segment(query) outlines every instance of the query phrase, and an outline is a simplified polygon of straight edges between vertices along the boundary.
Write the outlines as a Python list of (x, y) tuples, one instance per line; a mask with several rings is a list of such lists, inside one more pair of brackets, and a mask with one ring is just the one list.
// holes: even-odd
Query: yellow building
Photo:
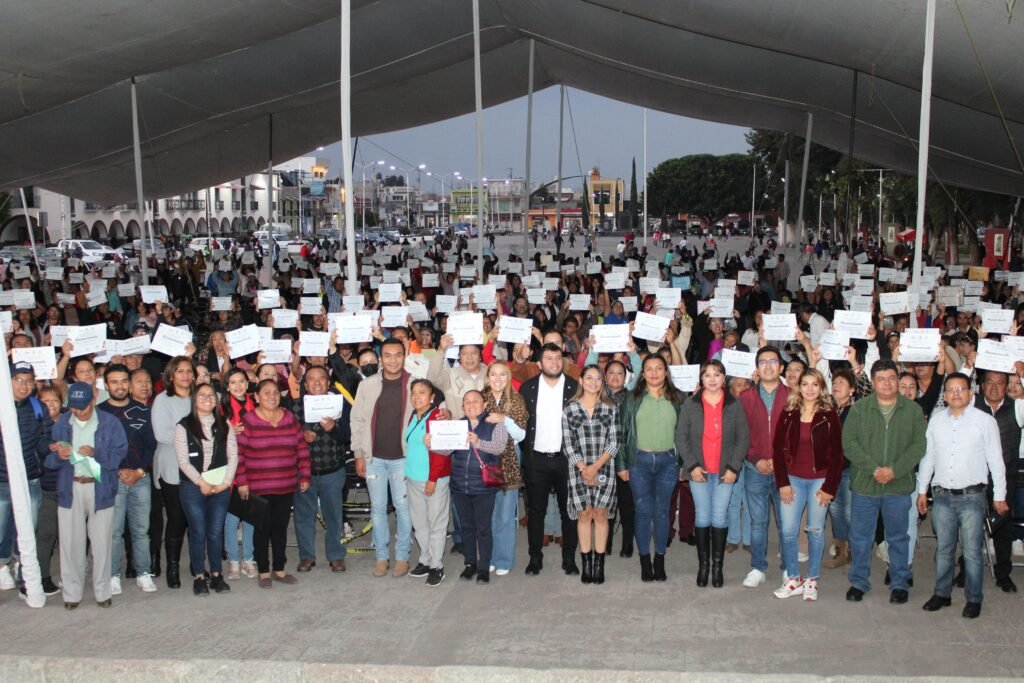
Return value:
[[(601, 177), (599, 169), (596, 167), (591, 170), (587, 188), (590, 193), (590, 223), (595, 226), (612, 227), (616, 226), (616, 218), (624, 209), (623, 182), (621, 178), (607, 178)], [(601, 211), (603, 202), (604, 212), (603, 217)]]

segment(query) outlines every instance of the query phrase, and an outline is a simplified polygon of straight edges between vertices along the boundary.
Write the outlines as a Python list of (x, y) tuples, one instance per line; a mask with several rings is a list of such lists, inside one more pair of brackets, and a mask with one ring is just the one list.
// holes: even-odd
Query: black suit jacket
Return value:
[[(529, 418), (526, 430), (526, 435), (521, 445), (522, 453), (524, 457), (532, 455), (537, 423), (537, 405), (539, 386), (539, 382), (543, 381), (543, 373), (523, 383), (519, 391), (525, 402), (529, 413)], [(578, 383), (567, 375), (564, 375), (564, 381), (562, 401), (563, 408), (578, 390)]]

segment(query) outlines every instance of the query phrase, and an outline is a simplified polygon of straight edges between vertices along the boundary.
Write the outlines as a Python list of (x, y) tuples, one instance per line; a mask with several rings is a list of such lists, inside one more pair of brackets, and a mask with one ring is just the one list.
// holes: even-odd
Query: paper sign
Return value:
[[(29, 289), (13, 290), (13, 304), (17, 310), (35, 309), (36, 301), (35, 293)], [(93, 294), (93, 302), (96, 299), (92, 290), (86, 294), (87, 301), (89, 301), (89, 296)], [(99, 294), (103, 295), (103, 299), (100, 303), (106, 302), (106, 297), (104, 292), (100, 290)], [(90, 303), (89, 306), (96, 306), (96, 303)]]
[(848, 335), (852, 338), (867, 339), (868, 335), (868, 331), (871, 324), (871, 315), (867, 312), (836, 310), (834, 314), (833, 327), (837, 330), (842, 332)]
[(323, 419), (336, 419), (340, 417), (343, 411), (344, 397), (339, 394), (327, 394), (315, 396), (307, 395), (303, 397), (303, 412), (304, 422), (308, 424), (313, 423), (318, 423)]
[(276, 289), (270, 289), (266, 290), (257, 290), (257, 309), (273, 309), (281, 307), (280, 297), (281, 299), (280, 291)]
[(298, 323), (299, 311), (291, 309), (273, 309), (272, 316), (274, 329), (294, 329), (298, 327)]
[(751, 378), (756, 368), (756, 352), (744, 352), (733, 349), (723, 349), (721, 360), (726, 369), (727, 376), (734, 377), (738, 377)]
[(45, 347), (17, 348), (12, 349), (12, 359), (14, 363), (26, 362), (33, 366), (36, 380), (52, 380), (56, 378), (56, 355), (53, 346)]
[(271, 364), (290, 364), (292, 352), (292, 341), (288, 339), (272, 340), (262, 340), (263, 350), (263, 362)]
[(86, 293), (86, 300), (87, 306), (94, 308), (108, 303), (107, 295), (105, 291), (101, 289), (90, 289), (90, 291)]
[(299, 355), (305, 357), (327, 357), (329, 350), (330, 333), (325, 332), (305, 331), (301, 331), (299, 335)]
[(989, 278), (989, 270), (987, 267), (971, 266), (968, 270), (968, 280), (973, 281), (986, 282)]
[(436, 273), (422, 273), (422, 288), (436, 288), (440, 286), (439, 275)]
[(447, 325), (447, 333), (453, 337), (453, 346), (460, 346), (468, 344), (483, 344), (483, 334), (482, 313), (476, 313), (468, 312), (450, 316)]
[(1009, 334), (1014, 317), (1014, 311), (1010, 309), (994, 308), (989, 308), (981, 311), (982, 323), (982, 327), (986, 332), (996, 334)]
[(64, 277), (64, 270), (62, 266), (48, 266), (45, 270), (45, 279), (53, 281), (62, 281)]
[(319, 298), (320, 297), (302, 297), (300, 300), (299, 311), (300, 315), (319, 315), (323, 306)]
[(590, 333), (595, 341), (592, 350), (598, 353), (628, 352), (630, 339), (629, 324), (602, 324), (592, 326)]
[(787, 314), (791, 312), (792, 302), (771, 301), (771, 315)]
[[(744, 286), (753, 286), (755, 282), (755, 273), (752, 271), (739, 271), (737, 274), (737, 284)], [(683, 366), (674, 366), (677, 367), (685, 367)]]
[(509, 316), (502, 316), (499, 321), (498, 342), (518, 344), (520, 343), (529, 344), (532, 336), (532, 328), (533, 322), (531, 318), (517, 318)]
[(609, 273), (604, 276), (606, 289), (619, 291), (625, 288), (625, 273), (618, 272), (620, 273)]
[(232, 309), (233, 300), (231, 296), (224, 297), (212, 297), (210, 301), (210, 312), (231, 311)]
[(13, 315), (11, 311), (0, 311), (0, 333), (5, 334), (12, 332), (12, 323)]
[(89, 354), (99, 353), (103, 350), (106, 339), (106, 332), (107, 328), (105, 324), (98, 324), (83, 327), (79, 326), (67, 327), (68, 338), (73, 342), (73, 349), (70, 357), (76, 357)]
[(699, 383), (699, 377), (700, 365), (694, 364), (692, 365), (670, 365), (669, 369), (673, 385), (682, 392), (692, 392), (696, 390)]
[(229, 331), (225, 333), (226, 342), (230, 345), (230, 358), (234, 359), (256, 353), (260, 350), (261, 344), (256, 325), (250, 324), (235, 330)]
[(378, 287), (379, 297), (379, 301), (384, 302), (399, 302), (401, 299), (402, 288), (400, 283), (383, 283)]
[(823, 272), (818, 275), (818, 283), (822, 286), (836, 286), (836, 277), (835, 273), (831, 272)]
[(895, 292), (891, 293), (879, 293), (879, 304), (880, 312), (885, 315), (896, 315), (910, 312), (910, 303), (907, 292)]
[(430, 449), (437, 451), (461, 450), (467, 448), (468, 438), (468, 420), (433, 420), (428, 425), (431, 442)]
[(374, 313), (363, 314), (332, 317), (333, 329), (336, 333), (335, 340), (337, 344), (353, 344), (371, 341), (374, 318)]
[(126, 297), (135, 296), (136, 292), (136, 285), (132, 283), (117, 284), (117, 289), (118, 295), (122, 297)]
[(948, 307), (957, 307), (963, 305), (964, 295), (964, 291), (963, 287), (944, 286), (936, 288), (936, 293), (935, 300), (937, 305)]
[(634, 296), (629, 297), (620, 297), (618, 300), (623, 306), (624, 313), (634, 312), (638, 310), (638, 297)]
[(762, 314), (762, 323), (765, 340), (784, 341), (796, 340), (797, 323), (795, 314)]
[(641, 312), (637, 312), (634, 324), (633, 336), (651, 341), (660, 342), (664, 339), (670, 320), (662, 317)]
[(849, 335), (841, 331), (832, 329), (834, 330), (826, 330), (822, 335), (820, 341), (819, 350), (823, 359), (840, 361), (847, 360), (847, 351), (850, 341)]
[(899, 346), (900, 352), (899, 358), (901, 362), (934, 362), (938, 356), (940, 347), (940, 330), (933, 328), (907, 328), (900, 336)]
[(108, 339), (106, 343), (106, 351), (112, 356), (143, 355), (148, 354), (151, 349), (151, 343), (148, 335), (143, 334), (123, 340), (112, 340)]
[(589, 294), (570, 294), (570, 310), (578, 310), (585, 311), (589, 309), (591, 304), (591, 299)]
[(381, 327), (386, 328), (404, 327), (407, 323), (408, 311), (408, 306), (383, 306), (380, 310), (382, 316)]
[(656, 304), (659, 309), (664, 309), (673, 310), (677, 309), (681, 300), (681, 289), (673, 287), (659, 287), (656, 291)]
[(170, 356), (186, 355), (186, 345), (192, 342), (193, 336), (192, 332), (186, 328), (180, 328), (165, 324), (160, 324), (151, 342), (151, 350)]
[(166, 287), (162, 285), (141, 285), (138, 289), (144, 303), (150, 304), (159, 302), (168, 303), (169, 299)]
[(330, 262), (320, 263), (319, 271), (321, 275), (330, 276), (336, 276), (341, 274), (341, 267), (339, 263)]
[(453, 295), (437, 295), (435, 299), (435, 304), (438, 311), (449, 314), (455, 311), (457, 306), (457, 297)]
[(990, 339), (979, 339), (975, 365), (976, 369), (990, 370), (998, 372), (1011, 373), (1015, 372), (1014, 363), (1015, 359), (1008, 348), (1001, 343)]

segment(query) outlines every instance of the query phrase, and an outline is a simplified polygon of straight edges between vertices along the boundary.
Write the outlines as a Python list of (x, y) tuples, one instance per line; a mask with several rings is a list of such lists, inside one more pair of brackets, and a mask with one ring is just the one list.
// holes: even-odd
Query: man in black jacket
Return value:
[(525, 382), (520, 389), (530, 415), (522, 445), (526, 500), (528, 511), (528, 533), (530, 561), (526, 569), (527, 575), (537, 575), (542, 570), (544, 523), (550, 490), (554, 488), (562, 520), (563, 556), (562, 569), (568, 575), (580, 573), (574, 559), (578, 540), (576, 525), (568, 516), (567, 509), (569, 466), (562, 448), (562, 415), (565, 404), (576, 394), (578, 383), (563, 373), (563, 351), (557, 344), (544, 344), (539, 365), (542, 374)]

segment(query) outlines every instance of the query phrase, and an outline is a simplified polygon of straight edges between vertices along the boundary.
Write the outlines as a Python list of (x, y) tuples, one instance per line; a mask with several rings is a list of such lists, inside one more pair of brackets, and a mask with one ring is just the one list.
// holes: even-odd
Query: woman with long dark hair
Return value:
[[(662, 356), (652, 355), (644, 359), (641, 376), (632, 392), (627, 394), (620, 410), (621, 444), (617, 455), (615, 468), (621, 480), (628, 481), (634, 499), (636, 547), (640, 557), (642, 581), (666, 581), (664, 558), (668, 541), (670, 500), (678, 481), (679, 463), (675, 442), (676, 426), (684, 396), (672, 383), (667, 364)], [(653, 532), (655, 555), (652, 562), (650, 547)]]
[(749, 449), (749, 431), (743, 405), (725, 389), (726, 371), (721, 361), (711, 360), (703, 364), (700, 371), (700, 388), (683, 405), (676, 435), (682, 454), (684, 473), (689, 478), (695, 513), (695, 533), (699, 565), (696, 582), (699, 587), (707, 586), (710, 560), (711, 581), (714, 588), (724, 585), (723, 567), (728, 525), (728, 509), (734, 485)]
[(595, 364), (584, 368), (576, 394), (565, 407), (562, 415), (563, 447), (569, 466), (569, 500), (567, 506), (569, 517), (577, 520), (579, 543), (582, 560), (581, 582), (602, 584), (604, 580), (604, 561), (607, 550), (609, 519), (614, 517), (617, 503), (613, 460), (619, 448), (619, 423), (618, 408), (608, 395), (600, 369)]
[[(253, 540), (254, 528), (250, 523), (241, 521), (238, 517), (228, 512), (225, 517), (224, 530), (224, 548), (228, 560), (228, 579), (255, 578), (257, 574), (254, 558)], [(242, 417), (255, 409), (255, 403), (249, 391), (249, 381), (247, 372), (241, 368), (235, 367), (228, 370), (224, 377), (224, 390), (221, 395), (220, 412), (237, 437), (245, 428), (242, 422)], [(239, 524), (242, 528), (242, 553), (239, 555), (238, 532)]]
[(198, 385), (192, 394), (192, 411), (178, 422), (175, 433), (175, 449), (181, 476), (179, 491), (181, 502), (188, 524), (190, 563), (194, 578), (193, 593), (198, 596), (208, 595), (211, 588), (218, 594), (230, 590), (222, 574), (222, 548), (224, 544), (224, 522), (230, 498), (230, 491), (238, 461), (236, 435), (217, 408), (217, 392), (210, 383)]
[[(817, 600), (818, 582), (824, 547), (823, 530), (828, 508), (837, 491), (845, 462), (842, 441), (842, 425), (821, 373), (814, 369), (804, 371), (799, 380), (799, 390), (791, 393), (776, 430), (773, 452), (774, 474), (781, 502), (779, 517), (782, 534), (782, 555), (788, 579), (774, 594), (778, 599), (802, 594), (807, 601)], [(809, 561), (806, 577), (801, 579), (798, 554), (798, 538), (801, 519), (806, 509), (807, 516), (808, 555)]]

